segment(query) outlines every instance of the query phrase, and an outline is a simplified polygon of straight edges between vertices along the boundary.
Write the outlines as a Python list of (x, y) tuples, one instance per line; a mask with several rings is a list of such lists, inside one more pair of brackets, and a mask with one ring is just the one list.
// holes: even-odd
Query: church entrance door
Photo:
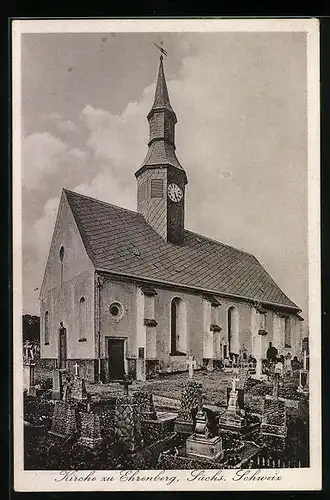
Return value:
[(109, 380), (122, 380), (124, 376), (125, 372), (124, 361), (124, 339), (108, 339), (108, 351), (109, 373)]

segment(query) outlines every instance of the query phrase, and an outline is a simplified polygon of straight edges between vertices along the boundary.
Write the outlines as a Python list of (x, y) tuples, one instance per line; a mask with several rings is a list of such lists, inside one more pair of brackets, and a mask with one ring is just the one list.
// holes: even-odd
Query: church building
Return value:
[(185, 197), (188, 181), (186, 172), (176, 156), (175, 137), (176, 114), (170, 103), (161, 55), (153, 106), (147, 116), (150, 132), (146, 157), (135, 173), (137, 188), (137, 212), (128, 210), (78, 193), (63, 189), (40, 294), (41, 340), (41, 357), (49, 367), (67, 368), (71, 373), (76, 362), (80, 367), (80, 373), (86, 380), (107, 382), (122, 379), (125, 373), (141, 381), (163, 373), (187, 370), (187, 353), (193, 355), (198, 366), (211, 369), (225, 359), (238, 357), (243, 351), (259, 360), (265, 357), (270, 341), (283, 354), (297, 355), (301, 352), (300, 310), (283, 292), (253, 255), (185, 229)]

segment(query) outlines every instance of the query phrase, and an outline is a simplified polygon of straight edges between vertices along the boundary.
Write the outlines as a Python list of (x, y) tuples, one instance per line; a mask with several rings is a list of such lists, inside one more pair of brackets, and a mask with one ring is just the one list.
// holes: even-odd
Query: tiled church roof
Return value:
[(86, 250), (96, 269), (157, 281), (171, 283), (221, 294), (237, 296), (256, 301), (299, 309), (281, 290), (253, 255), (186, 230), (184, 244), (180, 246), (165, 242), (146, 222), (141, 214), (100, 201), (68, 190), (64, 190), (84, 243)]

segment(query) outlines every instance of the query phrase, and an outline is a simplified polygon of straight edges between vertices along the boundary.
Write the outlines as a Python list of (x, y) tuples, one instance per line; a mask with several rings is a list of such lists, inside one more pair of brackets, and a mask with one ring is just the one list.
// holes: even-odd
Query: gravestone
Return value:
[(286, 406), (285, 401), (276, 397), (269, 397), (264, 399), (264, 403), (262, 416), (262, 420), (260, 428), (261, 435), (266, 436), (274, 436), (278, 438), (285, 439), (287, 435), (286, 416)]
[(220, 416), (218, 426), (220, 430), (225, 431), (229, 431), (238, 432), (241, 437), (246, 437), (251, 436), (257, 431), (259, 426), (258, 422), (248, 423), (245, 414), (245, 410), (239, 406), (244, 406), (244, 393), (242, 390), (241, 397), (241, 402), (238, 401), (239, 395), (239, 390), (236, 386), (238, 381), (237, 377), (233, 377), (232, 382), (232, 386), (229, 395), (228, 405), (226, 411)]
[(126, 452), (136, 452), (143, 444), (141, 428), (141, 417), (138, 405), (136, 404), (136, 400), (131, 396), (124, 395), (117, 398), (115, 408), (114, 424), (115, 428), (115, 442), (120, 444)]
[(81, 379), (77, 376), (75, 376), (72, 383), (70, 396), (73, 402), (87, 402), (88, 398), (88, 394), (86, 388), (84, 379)]
[(198, 407), (198, 403), (200, 395), (202, 392), (202, 384), (194, 381), (189, 381), (182, 387), (181, 398), (181, 404), (180, 409), (178, 413), (178, 417), (175, 423), (175, 431), (181, 433), (188, 434), (192, 434), (194, 430), (194, 414)]
[(308, 394), (309, 390), (309, 373), (307, 369), (307, 352), (308, 351), (304, 350), (303, 355), (303, 366), (304, 367), (299, 370), (299, 383), (298, 392), (305, 394)]
[[(240, 410), (244, 410), (245, 406), (244, 395), (244, 390), (242, 389), (237, 388), (237, 405)], [(229, 387), (227, 387), (227, 406), (228, 408), (230, 398), (231, 390), (233, 390)]]
[(280, 372), (275, 370), (273, 381), (273, 395), (271, 396), (265, 397), (264, 401), (260, 431), (262, 436), (273, 436), (281, 439), (285, 439), (287, 434), (286, 417), (286, 403), (282, 398), (278, 398), (278, 387), (280, 375)]
[(213, 359), (209, 359), (208, 358), (206, 367), (207, 371), (208, 371), (212, 372), (214, 369), (214, 361)]
[(247, 379), (250, 377), (248, 366), (245, 368), (240, 368), (238, 372), (238, 376), (237, 387), (239, 389), (244, 390)]
[(171, 412), (156, 412), (154, 407), (153, 396), (150, 391), (141, 390), (134, 392), (133, 397), (139, 409), (141, 417), (141, 428), (143, 437), (146, 443), (151, 442), (155, 442), (165, 438), (174, 433), (174, 425), (177, 415)]
[(52, 425), (49, 434), (63, 438), (66, 438), (73, 435), (77, 433), (77, 428), (76, 415), (74, 407), (69, 403), (65, 401), (56, 401), (55, 403), (54, 412), (52, 420)]
[(154, 405), (152, 393), (149, 391), (139, 390), (134, 393), (133, 396), (137, 405), (138, 405), (141, 416), (141, 418), (154, 420), (157, 419), (157, 416)]
[(65, 369), (54, 369), (53, 372), (52, 377), (53, 381), (52, 388), (52, 399), (57, 400), (62, 400), (63, 398), (64, 382), (66, 371)]
[(290, 353), (287, 353), (284, 358), (284, 373), (290, 375), (292, 375), (292, 370), (291, 361), (292, 357)]
[(80, 445), (86, 446), (93, 449), (100, 445), (102, 441), (101, 432), (100, 419), (98, 414), (92, 413), (86, 412), (88, 413), (82, 413), (81, 418), (81, 435), (78, 441)]
[(129, 386), (132, 385), (132, 381), (131, 377), (127, 374), (125, 374), (122, 380), (118, 383), (123, 386), (124, 392), (124, 393), (127, 397), (129, 394)]
[(136, 360), (136, 379), (139, 381), (146, 381), (146, 365), (145, 352), (145, 348), (143, 347), (139, 347), (138, 352), (138, 356)]
[(35, 380), (35, 362), (30, 359), (28, 359), (24, 361), (23, 370), (23, 379), (24, 389), (27, 389), (29, 395), (34, 396), (36, 395)]
[(187, 358), (186, 363), (188, 366), (188, 373), (189, 379), (191, 379), (193, 378), (194, 370), (196, 367), (196, 361), (195, 361), (193, 356), (191, 355), (187, 355)]
[(186, 455), (193, 458), (196, 457), (214, 461), (219, 460), (223, 458), (222, 439), (220, 436), (215, 436), (211, 437), (206, 414), (203, 408), (202, 399), (202, 393), (200, 392), (198, 396), (199, 400), (198, 405), (198, 411), (196, 416), (195, 433), (188, 437), (186, 444)]
[(229, 358), (225, 358), (224, 361), (224, 372), (230, 372), (228, 373), (232, 372), (233, 368), (233, 364), (231, 359)]
[(284, 367), (282, 362), (277, 362), (275, 365), (274, 370), (274, 374), (280, 376), (278, 377), (283, 378)]

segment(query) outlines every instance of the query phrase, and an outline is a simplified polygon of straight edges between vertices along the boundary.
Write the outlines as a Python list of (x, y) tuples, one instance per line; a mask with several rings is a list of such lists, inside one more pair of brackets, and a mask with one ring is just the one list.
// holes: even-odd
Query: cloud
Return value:
[(74, 188), (74, 191), (90, 196), (103, 201), (110, 202), (113, 204), (132, 210), (136, 210), (136, 194), (135, 189), (131, 186), (123, 186), (118, 178), (115, 177), (104, 170), (95, 177), (89, 185), (85, 183), (78, 185)]
[(52, 112), (48, 114), (42, 113), (40, 117), (42, 121), (50, 123), (58, 132), (63, 133), (74, 133), (74, 134), (78, 133), (79, 129), (78, 129), (77, 125), (70, 120), (66, 120), (60, 113), (54, 112)]
[(57, 124), (57, 129), (61, 132), (65, 133), (67, 132), (76, 133), (78, 132), (78, 128), (73, 122), (69, 120), (64, 120), (66, 121), (59, 121)]
[(57, 137), (47, 132), (38, 132), (25, 137), (23, 145), (23, 186), (31, 190), (46, 190), (51, 187), (49, 183), (55, 175), (60, 174), (61, 179), (65, 178), (68, 173), (68, 169), (81, 169), (85, 165), (88, 159), (88, 153), (79, 148), (71, 148), (68, 144)]
[(96, 160), (100, 162), (106, 162), (111, 170), (117, 173), (122, 180), (129, 183), (133, 180), (133, 172), (139, 168), (147, 149), (148, 125), (146, 119), (146, 110), (150, 104), (150, 87), (145, 90), (140, 102), (129, 103), (122, 114), (117, 115), (102, 109), (97, 109), (90, 105), (85, 106), (81, 114), (81, 118), (88, 130), (88, 136), (87, 145), (94, 153)]
[(58, 121), (63, 119), (62, 115), (56, 112), (52, 112), (48, 114), (42, 113), (40, 116), (43, 121), (49, 121), (47, 120), (54, 121)]
[(38, 294), (34, 290), (37, 286), (40, 290), (51, 240), (56, 218), (56, 215), (59, 203), (59, 198), (50, 198), (44, 205), (41, 217), (35, 220), (32, 226), (23, 227), (23, 285), (24, 307), (24, 312), (33, 313), (38, 314), (39, 306)]

